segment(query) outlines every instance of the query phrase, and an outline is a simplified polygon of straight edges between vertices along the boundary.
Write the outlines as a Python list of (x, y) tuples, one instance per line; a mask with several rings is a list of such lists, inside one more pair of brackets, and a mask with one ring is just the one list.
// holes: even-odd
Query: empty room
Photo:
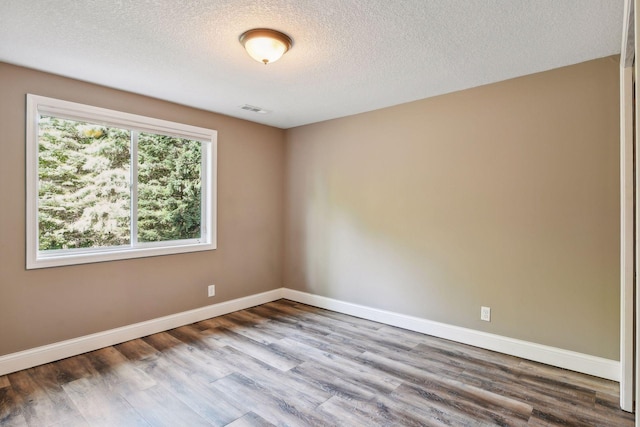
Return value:
[(202, 0), (78, 1), (4, 0), (0, 4), (0, 426), (635, 426), (639, 392), (637, 296), (640, 182), (635, 90), (636, 0), (369, 0)]

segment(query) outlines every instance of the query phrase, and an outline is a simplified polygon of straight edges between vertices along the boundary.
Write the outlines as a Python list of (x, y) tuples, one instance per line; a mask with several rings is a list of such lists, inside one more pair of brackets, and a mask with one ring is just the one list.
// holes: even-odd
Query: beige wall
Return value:
[[(0, 63), (0, 355), (150, 319), (281, 287), (283, 282), (284, 131), (277, 129), (157, 100)], [(213, 251), (36, 270), (25, 271), (25, 93), (30, 93), (99, 106), (218, 130), (218, 249)], [(215, 282), (217, 297), (206, 298), (206, 286)]]
[[(287, 130), (285, 286), (338, 299), (617, 360), (619, 347), (619, 170), (618, 57), (611, 57), (368, 113)], [(480, 305), (492, 307), (492, 323), (479, 321)]]
[[(618, 58), (608, 58), (408, 104), (285, 131), (182, 106), (0, 63), (0, 351), (1, 355), (285, 286), (357, 303), (617, 360), (618, 356), (619, 289), (618, 218)], [(25, 93), (49, 96), (218, 130), (218, 247), (217, 251), (25, 271), (25, 249)], [(480, 304), (493, 307), (491, 324), (479, 321)], [(217, 297), (206, 298), (206, 284), (216, 283)]]

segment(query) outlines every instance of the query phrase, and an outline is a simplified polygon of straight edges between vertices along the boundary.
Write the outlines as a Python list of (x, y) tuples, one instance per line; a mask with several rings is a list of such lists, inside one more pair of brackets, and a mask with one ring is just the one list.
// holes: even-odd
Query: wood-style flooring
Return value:
[(281, 300), (0, 377), (0, 425), (7, 426), (335, 426), (601, 426), (621, 427), (633, 425), (633, 415), (619, 410), (618, 383), (604, 380), (296, 303)]

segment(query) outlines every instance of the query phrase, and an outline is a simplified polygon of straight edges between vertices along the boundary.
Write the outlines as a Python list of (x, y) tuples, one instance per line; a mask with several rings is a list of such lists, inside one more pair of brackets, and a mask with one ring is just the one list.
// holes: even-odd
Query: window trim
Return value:
[[(211, 250), (217, 249), (217, 232), (216, 228), (217, 206), (217, 131), (209, 129), (113, 110), (31, 94), (27, 94), (26, 123), (26, 269), (34, 269), (128, 259)], [(87, 121), (103, 125), (120, 127), (139, 132), (146, 132), (201, 141), (203, 146), (201, 172), (202, 176), (201, 203), (203, 221), (201, 238), (174, 241), (154, 242), (133, 242), (129, 245), (93, 248), (70, 249), (46, 251), (39, 251), (38, 212), (39, 193), (38, 188), (38, 146), (38, 122), (41, 115), (47, 115), (74, 120)]]

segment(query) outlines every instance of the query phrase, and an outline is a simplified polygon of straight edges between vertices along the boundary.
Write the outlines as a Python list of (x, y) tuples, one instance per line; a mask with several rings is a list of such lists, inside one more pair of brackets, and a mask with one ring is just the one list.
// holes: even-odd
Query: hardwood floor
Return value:
[(209, 426), (401, 426), (633, 426), (633, 415), (619, 410), (618, 383), (600, 379), (296, 303), (282, 300), (0, 377), (0, 426)]

